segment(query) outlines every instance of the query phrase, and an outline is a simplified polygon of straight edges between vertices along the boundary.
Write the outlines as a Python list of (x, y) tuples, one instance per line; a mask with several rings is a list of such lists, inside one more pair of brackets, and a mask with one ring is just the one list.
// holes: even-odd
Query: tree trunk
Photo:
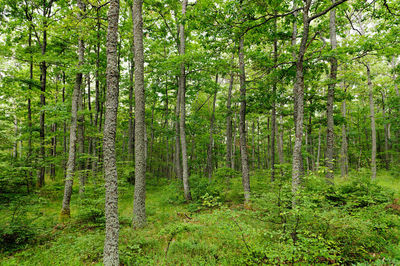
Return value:
[[(82, 75), (81, 68), (84, 63), (84, 47), (83, 40), (79, 38), (78, 45), (78, 56), (79, 60), (78, 67), (79, 70), (76, 76), (75, 84), (72, 98), (71, 117), (70, 133), (69, 150), (65, 183), (61, 214), (62, 217), (70, 217), (70, 203), (72, 192), (73, 181), (75, 173), (76, 165), (76, 150), (77, 138), (78, 116), (79, 107), (80, 103), (82, 79)], [(77, 13), (78, 21), (80, 21), (82, 16), (81, 12), (84, 13), (84, 6), (81, 0), (78, 0), (78, 6), (82, 11)]]
[[(29, 96), (27, 106), (28, 126), (28, 130), (29, 134), (28, 139), (28, 144), (27, 163), (30, 168), (31, 167), (32, 147), (32, 117), (31, 100), (31, 96)], [(29, 29), (29, 34), (28, 41), (30, 56), (30, 64), (29, 68), (30, 72), (30, 81), (28, 87), (29, 92), (31, 92), (32, 88), (33, 76), (33, 59), (32, 42), (32, 26), (30, 26)], [(32, 174), (31, 170), (29, 170), (29, 176), (33, 175)]]
[[(40, 64), (41, 75), (40, 76), (41, 87), (40, 104), (42, 110), (40, 112), (40, 128), (39, 133), (41, 142), (40, 151), (41, 160), (41, 164), (38, 175), (38, 187), (44, 186), (45, 182), (45, 156), (46, 158), (45, 149), (45, 113), (44, 109), (46, 104), (45, 97), (46, 88), (47, 72), (47, 67), (46, 62), (44, 59)], [(47, 47), (47, 23), (45, 18), (43, 28), (44, 28), (43, 33), (43, 39), (42, 43), (41, 52), (42, 56), (45, 56)], [(46, 17), (47, 13), (47, 8), (43, 6), (43, 16)]]
[[(271, 181), (273, 182), (275, 179), (275, 150), (276, 128), (276, 96), (277, 84), (278, 80), (273, 81), (272, 102), (272, 118), (271, 139)], [(273, 46), (274, 46), (273, 50), (274, 58), (274, 65), (276, 65), (278, 61), (278, 43), (276, 33), (277, 35), (277, 21), (275, 18), (274, 27), (274, 42)]]
[(318, 138), (317, 156), (316, 165), (316, 171), (318, 171), (319, 170), (320, 162), (321, 145), (321, 127), (319, 127)]
[[(216, 101), (218, 88), (216, 87), (214, 92), (213, 103), (213, 107), (211, 116), (210, 121), (209, 143), (207, 154), (207, 170), (209, 182), (213, 181), (212, 180), (213, 166), (213, 146), (214, 142), (213, 135), (214, 131), (215, 115)], [(218, 87), (218, 73), (216, 76), (216, 84)]]
[(382, 112), (384, 123), (384, 146), (385, 162), (385, 166), (386, 170), (389, 170), (390, 165), (389, 146), (389, 135), (387, 119), (385, 104), (385, 92), (382, 92)]
[(105, 118), (103, 143), (104, 159), (104, 167), (106, 195), (105, 200), (105, 212), (106, 222), (103, 261), (104, 265), (109, 266), (115, 266), (119, 265), (118, 241), (119, 237), (118, 201), (118, 179), (116, 163), (115, 136), (116, 136), (119, 88), (118, 52), (117, 54), (118, 36), (119, 0), (111, 0), (108, 15), (107, 46), (107, 88)]
[[(185, 126), (186, 115), (185, 104), (186, 83), (185, 64), (186, 63), (182, 62), (180, 68), (180, 72), (179, 87), (181, 100), (180, 103), (181, 107), (180, 116), (180, 133), (182, 156), (182, 175), (184, 190), (184, 195), (187, 202), (192, 200), (189, 183), (187, 153), (187, 148)], [(185, 33), (184, 24), (180, 24), (180, 55), (185, 55)], [(187, 4), (188, 0), (182, 0), (182, 11), (183, 19), (185, 19), (186, 13)]]
[[(334, 126), (333, 110), (334, 100), (335, 88), (337, 77), (337, 73), (338, 63), (336, 57), (332, 56), (330, 59), (331, 66), (330, 77), (330, 83), (328, 87), (327, 104), (327, 127), (326, 162), (327, 170), (326, 177), (331, 183), (335, 175), (334, 174)], [(335, 51), (337, 47), (336, 32), (336, 12), (334, 8), (330, 12), (330, 36), (331, 50)], [(333, 4), (337, 0), (332, 0)]]
[[(65, 157), (67, 153), (67, 125), (66, 121), (64, 121), (63, 126), (63, 144), (64, 160), (64, 178), (66, 181), (67, 171), (67, 161), (65, 158)], [(62, 93), (62, 98), (63, 104), (65, 101), (65, 94), (66, 82), (65, 77), (65, 73), (63, 70), (62, 77), (63, 86)]]
[[(78, 144), (78, 159), (79, 181), (80, 181), (79, 188), (79, 195), (83, 195), (83, 194), (85, 190), (85, 176), (83, 172), (83, 171), (85, 167), (83, 156), (84, 157), (85, 134), (84, 127), (84, 117), (83, 112), (85, 107), (84, 102), (84, 86), (82, 86), (83, 82), (82, 83), (81, 81), (81, 86), (78, 103), (79, 101), (78, 108), (78, 134), (77, 138)], [(78, 48), (84, 50), (83, 41), (82, 42), (82, 48)], [(80, 79), (83, 81), (83, 77)]]
[[(311, 4), (311, 0), (307, 0), (307, 1), (303, 9), (303, 33), (298, 54), (296, 61), (296, 78), (294, 86), (295, 98), (296, 98), (295, 102), (297, 102), (297, 110), (295, 110), (295, 125), (296, 123), (295, 132), (295, 142), (293, 150), (292, 169), (292, 191), (294, 195), (296, 194), (300, 184), (303, 173), (302, 147), (303, 131), (304, 109), (304, 65), (303, 67), (304, 56), (306, 51), (309, 32), (309, 26), (310, 22), (309, 19), (308, 14)], [(295, 200), (292, 202), (295, 203)]]
[(144, 59), (143, 36), (143, 27), (142, 10), (143, 0), (134, 0), (133, 10), (134, 26), (134, 49), (135, 53), (134, 57), (135, 61), (135, 184), (134, 195), (133, 218), (132, 224), (134, 228), (141, 228), (145, 226), (147, 222), (145, 208), (146, 161), (146, 157), (145, 110), (145, 98), (144, 75)]
[[(348, 172), (348, 149), (347, 136), (346, 123), (343, 123), (342, 126), (342, 134), (341, 153), (341, 177), (343, 177), (347, 176)], [(345, 122), (346, 120), (346, 101), (345, 99), (342, 103), (342, 115), (344, 119)], [(346, 88), (345, 91), (346, 93)]]
[(278, 147), (278, 152), (279, 160), (280, 164), (284, 164), (285, 162), (284, 157), (283, 146), (283, 142), (284, 128), (282, 114), (280, 119), (281, 123), (281, 124), (279, 132)]
[(245, 73), (244, 50), (244, 40), (242, 36), (239, 40), (239, 59), (240, 81), (240, 122), (239, 126), (240, 144), (241, 157), (242, 175), (242, 184), (243, 186), (245, 203), (248, 203), (250, 199), (250, 183), (248, 161), (247, 147), (246, 132), (246, 94)]
[(174, 160), (176, 176), (179, 180), (182, 180), (182, 172), (180, 156), (181, 155), (180, 150), (180, 122), (180, 111), (181, 93), (181, 89), (178, 88), (177, 95), (177, 97), (175, 109), (175, 147)]
[[(93, 128), (93, 118), (92, 111), (91, 92), (91, 87), (90, 85), (91, 81), (90, 77), (90, 73), (89, 72), (86, 76), (87, 86), (87, 95), (88, 103), (89, 119), (91, 127)], [(88, 157), (86, 163), (85, 169), (90, 170), (92, 166), (92, 158), (90, 157), (92, 153), (93, 147), (93, 138), (94, 137), (90, 136), (88, 138), (88, 148), (87, 153)], [(85, 178), (87, 181), (88, 176), (88, 172), (86, 172), (85, 174)]]
[(226, 146), (227, 144), (226, 152), (227, 150), (226, 157), (226, 164), (228, 168), (232, 168), (232, 110), (231, 106), (232, 92), (233, 87), (234, 77), (233, 73), (231, 73), (229, 84), (227, 102), (227, 118), (226, 124), (227, 122), (227, 127), (226, 131), (227, 139)]
[[(101, 132), (98, 128), (100, 112), (100, 101), (101, 103), (100, 94), (100, 39), (100, 20), (99, 7), (96, 10), (96, 18), (97, 22), (96, 24), (97, 28), (96, 33), (97, 36), (96, 41), (96, 59), (95, 82), (95, 111), (94, 122), (95, 130), (99, 130)], [(93, 150), (92, 171), (93, 181), (95, 182), (98, 169), (98, 160), (97, 155), (98, 149), (98, 142), (99, 142), (96, 136), (93, 140)], [(101, 124), (101, 118), (100, 121)]]
[(233, 143), (232, 152), (231, 165), (231, 169), (235, 170), (236, 151), (236, 122), (237, 118), (236, 120), (236, 114), (235, 117), (233, 127), (232, 134), (233, 132)]
[(374, 179), (376, 178), (376, 131), (375, 118), (375, 114), (373, 96), (373, 87), (371, 78), (370, 67), (369, 63), (366, 64), (368, 80), (369, 96), (370, 113), (371, 125), (371, 137), (372, 141), (371, 156), (371, 178)]

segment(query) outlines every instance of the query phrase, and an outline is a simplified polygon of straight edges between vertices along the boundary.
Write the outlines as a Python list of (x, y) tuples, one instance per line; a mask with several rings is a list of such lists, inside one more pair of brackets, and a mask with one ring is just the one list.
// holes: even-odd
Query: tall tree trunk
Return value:
[[(69, 150), (67, 166), (67, 173), (65, 181), (64, 193), (62, 205), (61, 216), (66, 217), (70, 217), (70, 203), (72, 192), (73, 181), (75, 173), (76, 165), (76, 149), (77, 139), (78, 115), (79, 107), (80, 103), (82, 79), (82, 67), (84, 63), (84, 44), (82, 39), (79, 39), (78, 44), (78, 56), (79, 60), (78, 67), (79, 71), (76, 75), (76, 79), (72, 99), (71, 116), (70, 135)], [(80, 9), (82, 11), (77, 13), (78, 21), (80, 21), (82, 17), (82, 13), (84, 12), (84, 5), (81, 0), (78, 0), (78, 6)]]
[[(400, 94), (397, 82), (396, 83), (397, 75), (395, 74), (393, 74), (392, 79), (394, 83), (396, 95), (398, 97), (400, 97)], [(394, 55), (392, 58), (392, 69), (394, 70), (396, 67), (396, 58)]]
[(14, 135), (15, 139), (13, 147), (13, 156), (16, 160), (18, 156), (18, 121), (16, 113), (17, 111), (17, 107), (15, 106), (14, 123)]
[[(134, 90), (134, 79), (135, 65), (134, 61), (135, 57), (134, 40), (134, 30), (132, 27), (132, 32), (131, 53), (132, 55), (130, 60), (129, 77), (130, 84), (129, 85), (129, 110), (128, 131), (128, 156), (129, 160), (133, 160), (134, 158), (134, 142), (135, 130), (133, 108), (133, 104), (134, 98), (133, 100)], [(130, 9), (131, 13), (132, 25), (134, 22), (133, 5)]]
[[(32, 117), (31, 100), (31, 96), (29, 96), (27, 106), (28, 127), (28, 133), (29, 131), (28, 140), (28, 148), (27, 159), (27, 163), (29, 167), (31, 166), (32, 148)], [(28, 89), (30, 93), (32, 89), (33, 75), (33, 59), (32, 42), (32, 26), (29, 26), (29, 32), (28, 43), (30, 55), (29, 69), (30, 73), (30, 81), (28, 85)], [(31, 170), (29, 170), (29, 176), (33, 175), (32, 174)]]
[(104, 167), (106, 195), (105, 200), (105, 212), (106, 222), (103, 261), (104, 265), (109, 266), (115, 266), (119, 265), (118, 241), (119, 235), (118, 202), (118, 179), (116, 163), (115, 136), (116, 136), (119, 89), (118, 51), (117, 53), (118, 39), (119, 0), (111, 0), (108, 15), (107, 46), (107, 89), (103, 144), (104, 148)]
[(133, 77), (134, 75), (134, 64), (133, 59), (134, 61), (134, 56), (133, 56), (130, 68), (130, 75), (129, 96), (129, 119), (128, 124), (129, 122), (128, 135), (128, 148), (129, 160), (133, 160), (134, 154), (134, 134), (135, 130), (133, 114), (133, 101), (134, 81)]
[[(348, 160), (348, 149), (347, 134), (346, 123), (342, 123), (342, 134), (341, 153), (341, 177), (343, 177), (347, 176), (348, 172), (349, 163)], [(342, 105), (342, 116), (344, 120), (345, 122), (346, 120), (346, 116), (347, 112), (346, 107), (346, 100), (343, 100)], [(346, 88), (344, 84), (344, 92), (346, 95)]]
[[(209, 143), (207, 154), (207, 170), (209, 182), (213, 181), (212, 180), (213, 166), (213, 146), (214, 142), (213, 135), (214, 131), (215, 115), (216, 101), (218, 88), (216, 87), (214, 92), (213, 103), (213, 107), (211, 116), (210, 121)], [(216, 76), (216, 84), (218, 87), (218, 73)]]
[[(83, 156), (84, 158), (85, 139), (84, 134), (85, 136), (84, 125), (84, 117), (83, 112), (85, 107), (84, 102), (84, 92), (83, 79), (83, 75), (81, 79), (82, 80), (81, 85), (80, 93), (78, 103), (79, 101), (78, 108), (78, 130), (77, 134), (78, 134), (77, 138), (78, 144), (78, 158), (79, 182), (80, 180), (79, 189), (79, 194), (81, 195), (84, 193), (85, 189), (85, 176), (83, 172), (85, 166)], [(83, 42), (82, 40), (82, 47), (84, 52)]]
[[(51, 180), (55, 180), (56, 172), (55, 163), (54, 163), (56, 158), (57, 152), (57, 123), (55, 122), (51, 125), (51, 129), (52, 135), (51, 142), (50, 153), (52, 157), (52, 160), (50, 166), (50, 176)], [(56, 83), (55, 85), (56, 89), (55, 102), (57, 105), (58, 96), (57, 98), (58, 90), (58, 75), (56, 75)]]
[[(341, 177), (343, 177), (347, 176), (348, 172), (348, 151), (347, 134), (346, 123), (343, 123), (342, 126), (342, 134), (341, 153)], [(346, 120), (346, 100), (343, 100), (342, 105), (342, 115), (345, 122)], [(345, 88), (345, 92), (346, 94), (346, 90)]]
[[(276, 123), (276, 96), (277, 84), (278, 80), (273, 81), (272, 104), (272, 115), (271, 142), (271, 181), (273, 182), (275, 179), (275, 155)], [(273, 47), (274, 61), (274, 65), (276, 65), (278, 61), (278, 43), (276, 33), (277, 35), (277, 21), (275, 18), (274, 27), (274, 42)], [(294, 37), (294, 41), (295, 43), (295, 39)]]
[(320, 162), (321, 145), (321, 127), (319, 127), (318, 135), (318, 139), (317, 154), (316, 167), (316, 171), (318, 171), (319, 170)]
[[(187, 148), (185, 126), (186, 114), (185, 105), (186, 81), (185, 64), (186, 63), (182, 62), (180, 68), (180, 72), (179, 87), (181, 100), (180, 105), (181, 105), (180, 118), (180, 133), (182, 156), (182, 177), (184, 189), (184, 193), (186, 201), (190, 201), (192, 200), (189, 183), (187, 153)], [(180, 25), (180, 55), (185, 55), (185, 32), (184, 25), (182, 22)], [(188, 0), (182, 0), (182, 13), (183, 19), (185, 19), (186, 13), (187, 4)]]
[[(90, 87), (91, 81), (90, 74), (89, 72), (86, 76), (87, 86), (87, 95), (88, 103), (89, 119), (91, 127), (92, 128), (94, 127), (93, 120), (92, 108), (91, 95), (91, 85)], [(93, 138), (94, 137), (90, 136), (88, 138), (88, 148), (87, 152), (88, 156), (85, 169), (90, 170), (92, 166), (92, 159), (91, 155), (93, 150)], [(85, 178), (87, 181), (88, 176), (88, 172), (86, 172), (85, 174)]]
[(279, 160), (280, 164), (284, 164), (285, 162), (284, 158), (283, 143), (284, 128), (282, 114), (280, 117), (281, 124), (279, 132), (278, 147), (278, 152)]
[[(41, 87), (40, 104), (42, 109), (40, 112), (40, 128), (39, 133), (41, 142), (40, 151), (41, 161), (41, 165), (38, 174), (38, 187), (44, 186), (45, 182), (45, 156), (46, 158), (45, 149), (45, 113), (44, 109), (46, 104), (45, 97), (46, 88), (47, 72), (47, 65), (44, 59), (40, 64), (41, 76), (40, 74)], [(43, 28), (44, 28), (43, 33), (43, 37), (41, 51), (42, 56), (45, 56), (47, 47), (47, 23), (45, 18)], [(46, 17), (47, 15), (47, 9), (44, 5), (43, 10), (43, 16)]]
[[(168, 91), (167, 76), (166, 74), (165, 87), (165, 119), (164, 123), (165, 147), (165, 162), (166, 164), (165, 171), (167, 175), (167, 177), (170, 177), (169, 158), (169, 148), (168, 129), (168, 125), (169, 107), (169, 103), (168, 98), (169, 100)], [(166, 50), (164, 49), (165, 54), (166, 54)]]
[(376, 148), (377, 150), (376, 143), (376, 131), (375, 118), (375, 114), (373, 96), (373, 87), (371, 78), (370, 67), (369, 63), (366, 64), (368, 81), (369, 95), (369, 105), (370, 109), (371, 129), (371, 137), (372, 141), (371, 156), (371, 178), (374, 179), (376, 178), (376, 152), (377, 154)]
[(307, 0), (303, 9), (303, 33), (300, 45), (298, 54), (296, 58), (296, 78), (294, 86), (295, 97), (297, 104), (297, 111), (295, 108), (295, 125), (296, 123), (295, 132), (295, 142), (293, 150), (292, 169), (292, 190), (293, 194), (296, 194), (300, 184), (303, 173), (302, 147), (303, 131), (304, 109), (304, 68), (303, 64), (304, 60), (304, 56), (306, 51), (309, 32), (309, 27), (310, 23), (308, 15), (311, 4), (311, 0)]
[(385, 162), (385, 166), (386, 170), (389, 170), (390, 164), (390, 157), (389, 152), (390, 147), (389, 142), (389, 125), (386, 121), (387, 117), (386, 113), (385, 100), (386, 102), (385, 96), (385, 92), (381, 92), (382, 96), (382, 113), (384, 121), (384, 146)]
[[(310, 171), (314, 171), (315, 165), (315, 161), (313, 144), (312, 133), (312, 118), (314, 114), (312, 113), (311, 112), (308, 118), (307, 133), (307, 139), (308, 137), (307, 143), (308, 141), (307, 151), (309, 158), (309, 166), (308, 170)], [(312, 105), (312, 101), (310, 101), (310, 105)]]
[(254, 171), (255, 167), (255, 148), (256, 150), (255, 143), (255, 122), (253, 119), (252, 124), (252, 136), (251, 140), (252, 142), (251, 146), (252, 144), (252, 150), (251, 148), (252, 152), (251, 163), (251, 167)]
[[(101, 100), (100, 97), (100, 24), (100, 20), (99, 7), (96, 10), (96, 59), (95, 82), (95, 106), (94, 125), (96, 131), (99, 127), (100, 105)], [(98, 146), (99, 141), (97, 137), (94, 137), (93, 140), (92, 168), (92, 172), (93, 182), (95, 182), (98, 169), (98, 161), (97, 154), (99, 149)]]
[(229, 84), (227, 102), (227, 122), (226, 120), (227, 126), (226, 131), (227, 139), (226, 146), (227, 144), (226, 152), (227, 150), (226, 157), (226, 164), (228, 168), (232, 168), (232, 110), (231, 106), (232, 92), (233, 87), (234, 77), (233, 73), (231, 73)]
[(260, 118), (258, 118), (257, 121), (257, 165), (258, 169), (261, 169), (261, 163), (260, 146)]
[(175, 109), (175, 147), (174, 160), (176, 176), (179, 180), (182, 180), (182, 172), (180, 156), (180, 121), (180, 111), (181, 93), (181, 89), (178, 88), (178, 90), (176, 94), (177, 96), (176, 104)]
[(235, 117), (232, 131), (233, 135), (233, 145), (232, 150), (231, 167), (234, 171), (235, 170), (236, 152), (236, 123), (237, 119), (236, 118), (236, 114)]
[(143, 27), (142, 10), (143, 0), (134, 0), (133, 8), (134, 26), (133, 24), (134, 29), (135, 73), (135, 185), (134, 196), (133, 217), (133, 221), (132, 223), (133, 227), (140, 228), (146, 225), (145, 199), (146, 169), (146, 151), (145, 114), (145, 98), (144, 75), (144, 59), (143, 36)]
[[(327, 170), (326, 177), (331, 183), (335, 175), (334, 174), (334, 126), (333, 110), (335, 90), (337, 76), (338, 62), (335, 56), (332, 56), (330, 59), (331, 66), (330, 77), (330, 83), (328, 87), (327, 104), (327, 127), (326, 162)], [(336, 12), (333, 8), (330, 12), (330, 36), (331, 50), (335, 51), (337, 47), (336, 30)], [(337, 0), (332, 0), (333, 4)]]
[[(63, 142), (64, 162), (64, 179), (66, 179), (67, 173), (67, 161), (65, 157), (67, 154), (67, 124), (65, 120), (64, 119), (63, 128)], [(63, 70), (62, 75), (63, 88), (62, 91), (62, 100), (64, 104), (65, 102), (65, 92), (66, 84), (65, 73)]]
[(248, 161), (247, 147), (246, 132), (246, 94), (245, 73), (244, 50), (244, 40), (242, 36), (239, 40), (239, 60), (240, 82), (240, 122), (239, 126), (240, 144), (241, 157), (242, 175), (242, 184), (243, 186), (245, 203), (248, 203), (250, 199), (250, 183)]

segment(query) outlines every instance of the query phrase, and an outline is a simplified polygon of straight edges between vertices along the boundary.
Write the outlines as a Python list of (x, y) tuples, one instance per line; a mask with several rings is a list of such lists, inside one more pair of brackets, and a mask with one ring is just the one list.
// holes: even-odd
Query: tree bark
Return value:
[[(273, 182), (275, 179), (275, 150), (276, 128), (276, 96), (277, 84), (278, 80), (273, 81), (272, 102), (272, 115), (271, 142), (271, 181)], [(275, 18), (274, 27), (274, 42), (273, 47), (274, 61), (274, 65), (276, 65), (278, 61), (278, 43), (276, 33), (277, 35), (277, 21)], [(295, 43), (295, 39), (294, 37), (294, 41)]]
[(321, 145), (321, 127), (319, 127), (318, 138), (317, 154), (316, 167), (316, 171), (318, 171), (319, 170), (320, 162)]
[(226, 157), (226, 164), (228, 168), (232, 168), (232, 110), (231, 106), (232, 92), (233, 87), (234, 77), (233, 73), (231, 73), (229, 84), (227, 102), (227, 122), (226, 120), (227, 126), (226, 131), (227, 139), (226, 146), (227, 144), (226, 152), (227, 150)]
[[(30, 168), (31, 167), (32, 147), (32, 117), (31, 100), (31, 96), (29, 96), (27, 104), (27, 108), (28, 128), (28, 133), (29, 131), (28, 140), (28, 144), (27, 163)], [(30, 81), (28, 87), (29, 92), (31, 92), (32, 88), (33, 76), (33, 59), (32, 42), (32, 26), (29, 26), (29, 32), (28, 43), (30, 55), (29, 69), (30, 73)], [(32, 174), (31, 169), (29, 172), (29, 176), (33, 175)]]
[(373, 96), (373, 87), (371, 78), (370, 67), (369, 63), (366, 64), (368, 81), (369, 95), (369, 105), (370, 109), (371, 129), (371, 138), (372, 142), (371, 153), (371, 178), (374, 179), (376, 178), (376, 148), (376, 131), (375, 118), (375, 114)]
[[(41, 90), (40, 101), (40, 105), (42, 109), (40, 112), (40, 128), (39, 133), (41, 142), (40, 151), (41, 161), (41, 165), (38, 174), (38, 187), (44, 186), (45, 182), (45, 159), (46, 155), (45, 150), (45, 113), (44, 109), (46, 104), (45, 95), (46, 90), (47, 70), (47, 65), (44, 59), (40, 64), (41, 76), (40, 74)], [(44, 30), (43, 31), (43, 39), (42, 43), (41, 52), (42, 56), (45, 56), (47, 47), (47, 24), (46, 19), (44, 19), (43, 26)], [(47, 15), (47, 9), (44, 5), (43, 10), (43, 17), (45, 18)], [(45, 4), (46, 6), (46, 1)]]
[[(80, 103), (82, 79), (82, 67), (84, 63), (84, 47), (83, 40), (79, 38), (78, 45), (78, 56), (79, 60), (74, 89), (72, 99), (71, 116), (70, 133), (69, 150), (65, 183), (61, 214), (62, 217), (70, 217), (70, 203), (72, 192), (73, 181), (75, 173), (76, 167), (76, 150), (77, 138), (78, 116), (79, 107)], [(77, 18), (80, 21), (82, 17), (82, 13), (84, 12), (84, 7), (82, 1), (78, 0), (78, 7), (80, 8), (81, 12), (78, 12)]]
[(284, 128), (282, 114), (280, 117), (281, 124), (279, 132), (278, 147), (278, 152), (279, 160), (280, 164), (284, 164), (285, 162), (284, 158), (283, 143)]
[(118, 98), (119, 94), (119, 81), (118, 58), (117, 48), (118, 44), (118, 30), (119, 8), (119, 0), (111, 0), (108, 15), (107, 46), (107, 73), (106, 71), (107, 88), (105, 118), (103, 143), (104, 159), (105, 186), (106, 190), (105, 205), (105, 212), (106, 222), (103, 261), (104, 265), (108, 266), (110, 265), (115, 266), (119, 265), (118, 241), (119, 235), (118, 202), (118, 179), (116, 163), (115, 139), (117, 126)]
[[(335, 175), (334, 174), (334, 126), (333, 108), (334, 102), (335, 89), (337, 77), (338, 62), (335, 56), (332, 56), (330, 59), (331, 66), (330, 77), (330, 83), (328, 87), (327, 104), (327, 131), (326, 164), (327, 168), (326, 177), (331, 183)], [(330, 12), (330, 36), (331, 50), (335, 51), (337, 47), (336, 30), (336, 12), (333, 8)], [(333, 4), (337, 0), (332, 0)]]
[(295, 107), (295, 125), (296, 123), (295, 132), (295, 142), (293, 150), (292, 169), (292, 190), (293, 194), (296, 194), (300, 184), (301, 180), (303, 166), (302, 155), (303, 122), (304, 116), (304, 68), (303, 64), (307, 41), (308, 40), (309, 28), (308, 14), (311, 3), (311, 0), (308, 0), (303, 9), (303, 35), (302, 37), (298, 55), (296, 59), (296, 80), (294, 85), (295, 99), (295, 104), (297, 101), (297, 111)]
[(385, 98), (385, 92), (381, 92), (382, 96), (382, 113), (384, 121), (384, 148), (385, 160), (385, 166), (386, 170), (389, 170), (390, 165), (389, 146), (389, 130), (388, 124), (386, 119), (387, 119), (385, 103), (386, 99)]
[[(67, 160), (65, 160), (65, 157), (67, 153), (67, 125), (66, 121), (64, 121), (63, 126), (63, 140), (64, 164), (64, 179), (66, 179), (67, 173)], [(65, 101), (65, 94), (66, 82), (65, 77), (65, 73), (63, 70), (62, 75), (63, 88), (62, 91), (62, 98), (63, 104)]]
[(250, 183), (248, 161), (247, 147), (246, 132), (246, 94), (245, 73), (244, 50), (244, 40), (242, 36), (239, 40), (239, 59), (240, 81), (240, 122), (239, 126), (240, 144), (241, 157), (242, 175), (242, 182), (244, 193), (244, 197), (245, 203), (248, 203), (250, 199)]
[[(99, 7), (96, 10), (96, 25), (97, 29), (96, 30), (96, 59), (95, 82), (95, 110), (94, 123), (95, 129), (101, 132), (98, 125), (99, 124), (100, 108), (100, 101), (101, 103), (100, 94), (100, 24), (100, 20)], [(99, 142), (96, 136), (93, 140), (93, 148), (92, 173), (93, 181), (95, 182), (98, 169), (98, 158), (97, 154), (99, 149), (98, 146), (98, 142)], [(100, 121), (101, 124), (101, 118)]]
[[(218, 89), (216, 87), (214, 91), (213, 103), (213, 107), (211, 116), (210, 121), (209, 143), (207, 154), (207, 170), (209, 182), (213, 181), (212, 180), (213, 166), (213, 150), (214, 140), (213, 135), (214, 131), (215, 115), (216, 103), (217, 93)], [(216, 84), (218, 87), (218, 73), (216, 76)]]
[(233, 127), (232, 134), (233, 132), (233, 145), (232, 150), (231, 167), (234, 171), (235, 170), (236, 164), (235, 165), (236, 155), (236, 134), (237, 136), (236, 131), (236, 122), (237, 120), (236, 115), (235, 115)]
[(182, 180), (182, 172), (180, 156), (181, 155), (180, 150), (180, 110), (181, 94), (181, 90), (179, 87), (177, 93), (177, 97), (175, 109), (175, 145), (174, 162), (175, 166), (176, 178)]
[[(78, 134), (77, 138), (78, 146), (78, 159), (79, 181), (80, 181), (79, 188), (79, 195), (83, 195), (83, 194), (85, 190), (85, 183), (86, 179), (84, 174), (83, 171), (85, 167), (84, 160), (83, 160), (85, 140), (84, 121), (84, 117), (83, 112), (85, 107), (84, 102), (84, 89), (85, 89), (83, 85), (83, 75), (81, 78), (80, 93), (79, 92), (78, 106), (78, 130), (77, 134)], [(79, 53), (83, 52), (82, 53), (82, 60), (84, 59), (83, 57), (84, 49), (84, 45), (82, 40), (80, 40), (79, 49)]]
[[(187, 148), (185, 126), (186, 115), (185, 104), (186, 82), (185, 64), (183, 61), (180, 66), (180, 72), (179, 87), (181, 100), (180, 103), (181, 107), (180, 116), (180, 135), (182, 155), (182, 177), (184, 189), (184, 195), (187, 202), (192, 200), (189, 183), (188, 168)], [(185, 55), (185, 33), (184, 24), (180, 24), (180, 55)], [(184, 20), (186, 14), (187, 0), (182, 0), (182, 15)]]
[[(342, 134), (341, 153), (341, 177), (343, 177), (347, 176), (348, 172), (348, 151), (347, 134), (346, 123), (343, 123), (342, 126)], [(346, 120), (346, 101), (345, 99), (342, 103), (342, 115), (344, 119), (345, 122)]]
[(145, 201), (146, 167), (146, 154), (145, 113), (144, 61), (143, 30), (142, 8), (143, 2), (142, 0), (134, 0), (133, 8), (134, 28), (134, 49), (135, 53), (134, 57), (135, 61), (135, 186), (134, 195), (133, 218), (132, 226), (135, 228), (141, 228), (145, 226), (147, 222), (145, 208)]

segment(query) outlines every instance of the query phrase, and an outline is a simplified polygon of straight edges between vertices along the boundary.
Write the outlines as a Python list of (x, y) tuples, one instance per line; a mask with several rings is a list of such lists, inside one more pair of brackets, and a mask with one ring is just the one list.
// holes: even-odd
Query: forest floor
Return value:
[[(395, 264), (400, 261), (400, 245), (397, 237), (375, 232), (373, 228), (381, 225), (386, 234), (394, 234), (399, 232), (400, 225), (396, 223), (398, 213), (387, 213), (393, 219), (387, 222), (378, 221), (380, 225), (370, 225), (372, 216), (379, 210), (386, 210), (389, 202), (400, 196), (400, 185), (399, 178), (385, 171), (380, 171), (377, 178), (377, 183), (394, 194), (388, 199), (382, 200), (383, 204), (376, 209), (357, 211), (361, 216), (352, 211), (350, 216), (343, 215), (335, 206), (328, 211), (317, 211), (312, 203), (305, 205), (310, 211), (293, 213), (279, 206), (285, 202), (284, 188), (273, 188), (267, 178), (261, 178), (259, 173), (252, 176), (252, 192), (256, 199), (253, 204), (242, 205), (241, 184), (240, 177), (229, 180), (223, 192), (216, 196), (211, 189), (197, 199), (196, 203), (188, 204), (183, 201), (179, 183), (149, 179), (147, 186), (147, 199), (146, 203), (148, 226), (143, 229), (131, 229), (131, 223), (134, 187), (125, 182), (121, 184), (119, 193), (120, 233), (120, 250), (121, 264), (128, 265), (227, 265), (260, 264), (314, 264), (371, 263), (377, 259), (376, 265)], [(0, 205), (0, 225), (13, 229), (1, 229), (3, 236), (10, 230), (16, 235), (13, 244), (0, 254), (0, 265), (100, 265), (102, 261), (102, 251), (104, 239), (104, 218), (103, 214), (104, 189), (87, 187), (86, 196), (80, 199), (78, 195), (78, 188), (74, 186), (74, 196), (71, 202), (71, 220), (60, 220), (59, 216), (62, 198), (62, 182), (49, 182), (46, 187), (32, 196), (19, 197), (7, 205)], [(364, 241), (369, 241), (376, 246), (382, 245), (375, 254)], [(352, 181), (336, 178), (337, 186), (344, 186)], [(322, 234), (316, 222), (329, 225)], [(372, 201), (378, 201), (383, 195), (371, 196)], [(199, 190), (193, 194), (203, 193), (201, 186), (204, 182), (197, 185)], [(293, 237), (293, 232), (300, 236)]]

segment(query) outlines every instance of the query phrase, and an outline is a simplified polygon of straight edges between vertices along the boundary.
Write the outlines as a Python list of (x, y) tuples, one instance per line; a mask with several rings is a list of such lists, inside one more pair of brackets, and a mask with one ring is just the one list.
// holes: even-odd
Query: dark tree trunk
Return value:
[(228, 168), (232, 168), (232, 110), (231, 106), (232, 92), (234, 79), (234, 75), (232, 74), (231, 73), (228, 91), (227, 104), (227, 119), (226, 124), (227, 122), (227, 127), (226, 131), (227, 139), (226, 146), (227, 144), (226, 152), (227, 150), (226, 157), (226, 164)]
[[(210, 122), (210, 123), (209, 144), (207, 154), (207, 170), (209, 182), (213, 181), (212, 180), (213, 166), (213, 148), (214, 140), (213, 135), (214, 131), (215, 115), (217, 92), (218, 90), (216, 86), (214, 93), (213, 102), (213, 107)], [(216, 83), (218, 87), (218, 73), (216, 76)]]

